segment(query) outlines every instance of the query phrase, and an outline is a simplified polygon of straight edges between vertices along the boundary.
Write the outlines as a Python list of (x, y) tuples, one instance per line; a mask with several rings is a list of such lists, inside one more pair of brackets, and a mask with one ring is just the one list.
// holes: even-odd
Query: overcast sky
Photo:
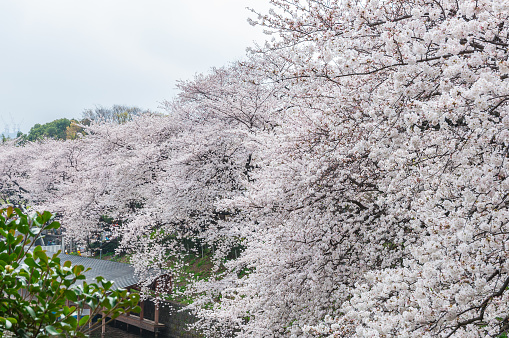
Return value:
[(253, 45), (253, 41), (262, 42), (266, 39), (260, 27), (252, 27), (247, 22), (247, 17), (255, 17), (245, 7), (266, 9), (268, 0), (23, 0), (0, 0), (0, 133), (4, 132), (5, 124), (21, 123), (21, 131), (26, 132), (36, 123), (45, 123), (61, 117), (80, 118), (82, 110), (100, 105), (107, 107), (116, 104), (133, 105), (157, 111), (159, 101), (170, 99), (176, 94), (175, 85), (178, 79), (191, 79), (196, 73), (207, 72), (212, 66), (222, 66), (231, 61), (243, 59), (246, 47)]

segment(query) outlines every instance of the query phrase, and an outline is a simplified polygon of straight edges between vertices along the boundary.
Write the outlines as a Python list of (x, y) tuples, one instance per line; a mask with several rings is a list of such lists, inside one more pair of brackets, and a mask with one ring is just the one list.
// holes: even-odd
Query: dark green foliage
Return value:
[(53, 121), (42, 125), (40, 124), (35, 124), (30, 130), (27, 136), (26, 135), (26, 140), (30, 141), (34, 141), (39, 140), (45, 138), (49, 138), (65, 140), (67, 136), (66, 135), (67, 128), (71, 125), (71, 120), (64, 118)]
[(119, 238), (111, 238), (111, 236), (107, 234), (112, 232), (112, 227), (123, 224), (120, 220), (116, 220), (106, 215), (102, 215), (99, 220), (101, 228), (101, 230), (93, 236), (91, 238), (88, 246), (95, 255), (99, 255), (100, 249), (102, 249), (102, 256), (107, 255), (114, 254), (119, 245)]
[[(11, 208), (0, 210), (0, 336), (9, 331), (17, 337), (47, 337), (51, 336), (84, 337), (90, 330), (88, 325), (92, 318), (102, 310), (112, 319), (126, 311), (139, 311), (137, 304), (139, 300), (139, 294), (130, 294), (125, 290), (112, 290), (112, 282), (106, 281), (101, 277), (96, 278), (96, 283), (83, 282), (80, 286), (78, 281), (85, 280), (83, 265), (72, 266), (69, 261), (61, 264), (58, 254), (49, 257), (39, 246), (35, 248), (34, 244), (42, 231), (59, 228), (61, 224), (52, 221), (52, 216), (49, 212), (39, 213), (33, 217), (29, 217), (20, 210)], [(72, 315), (86, 306), (90, 308), (91, 315), (81, 316), (80, 321)], [(66, 306), (66, 300), (73, 302), (77, 306)], [(99, 327), (99, 322), (92, 325), (91, 330)]]
[(106, 242), (97, 241), (90, 244), (90, 249), (97, 255), (100, 249), (102, 248), (102, 255), (114, 254), (119, 245), (119, 241), (118, 238), (116, 238)]

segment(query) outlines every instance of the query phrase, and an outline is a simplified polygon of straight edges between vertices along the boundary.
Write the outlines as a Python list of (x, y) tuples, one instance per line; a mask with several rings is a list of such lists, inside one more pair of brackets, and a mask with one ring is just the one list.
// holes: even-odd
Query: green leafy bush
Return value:
[[(50, 336), (73, 337), (81, 337), (99, 327), (101, 322), (91, 324), (94, 316), (102, 312), (111, 320), (128, 311), (139, 312), (139, 294), (129, 293), (125, 290), (112, 290), (113, 283), (98, 276), (96, 283), (78, 282), (85, 279), (85, 269), (82, 265), (71, 266), (71, 262), (61, 263), (57, 253), (50, 257), (39, 246), (34, 247), (35, 241), (43, 230), (60, 228), (60, 223), (51, 221), (52, 215), (48, 212), (38, 213), (32, 217), (12, 207), (0, 210), (0, 336), (9, 331), (17, 337), (46, 337)], [(80, 315), (85, 307), (90, 308), (90, 315), (75, 317), (76, 312)], [(76, 305), (67, 306), (67, 300)]]

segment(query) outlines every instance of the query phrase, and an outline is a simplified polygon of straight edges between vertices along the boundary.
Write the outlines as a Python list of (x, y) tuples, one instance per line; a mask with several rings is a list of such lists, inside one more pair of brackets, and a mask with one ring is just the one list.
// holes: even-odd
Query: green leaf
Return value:
[(54, 335), (59, 335), (61, 334), (61, 330), (57, 330), (54, 326), (50, 325), (49, 325), (45, 327), (46, 330), (49, 334)]
[(49, 225), (44, 228), (47, 230), (52, 229), (56, 229), (60, 228), (60, 223), (55, 221), (49, 224)]
[(52, 214), (48, 211), (44, 211), (41, 215), (40, 213), (41, 219), (41, 223), (45, 223), (49, 221), (52, 217)]
[(115, 306), (117, 303), (117, 299), (114, 297), (107, 297), (108, 302), (111, 307), (111, 308), (115, 307)]
[(34, 256), (42, 261), (47, 264), (48, 262), (48, 257), (44, 251), (40, 251), (42, 250), (40, 246), (37, 246), (36, 249), (41, 249), (39, 250), (34, 250)]
[(78, 275), (84, 270), (84, 266), (80, 265), (75, 265), (73, 268), (73, 273), (76, 275)]
[(31, 228), (29, 232), (32, 236), (36, 236), (37, 235), (41, 232), (41, 228), (35, 227), (33, 228)]
[(65, 277), (65, 280), (70, 281), (74, 281), (76, 277), (72, 274), (68, 275)]
[(27, 235), (29, 232), (29, 227), (26, 225), (20, 225), (18, 228), (18, 232), (19, 232), (24, 235)]
[(17, 319), (15, 318), (10, 317), (8, 318), (7, 318), (11, 323), (16, 324), (18, 323)]
[(71, 324), (63, 322), (60, 322), (60, 328), (63, 330), (68, 331), (72, 331), (76, 328), (71, 325)]
[(84, 325), (88, 322), (89, 318), (89, 315), (86, 315), (82, 317), (79, 322), (79, 326), (83, 326)]
[(77, 318), (76, 318), (72, 316), (69, 317), (64, 320), (64, 321), (70, 325), (72, 326), (70, 327), (76, 328), (78, 324)]
[(65, 290), (64, 293), (67, 299), (73, 302), (76, 302), (77, 300), (77, 296), (75, 292), (71, 290)]
[(86, 303), (89, 307), (93, 308), (97, 307), (98, 303), (98, 300), (95, 298), (89, 298), (91, 299), (87, 299)]
[(38, 266), (38, 265), (32, 257), (27, 257), (24, 262), (27, 265), (31, 268), (35, 268), (34, 267)]
[(30, 315), (33, 319), (37, 319), (37, 318), (35, 311), (31, 308), (33, 307), (27, 306), (25, 308)]

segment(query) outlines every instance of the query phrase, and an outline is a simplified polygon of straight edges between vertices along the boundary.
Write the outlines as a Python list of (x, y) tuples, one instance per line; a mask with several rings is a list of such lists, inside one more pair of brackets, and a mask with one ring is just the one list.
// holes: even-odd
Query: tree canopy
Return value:
[(71, 125), (71, 120), (64, 118), (58, 119), (48, 123), (42, 124), (35, 124), (30, 130), (26, 137), (27, 141), (33, 141), (40, 140), (44, 138), (48, 138), (64, 140), (66, 139), (66, 132), (67, 128)]
[(93, 109), (87, 109), (82, 112), (82, 117), (84, 120), (100, 122), (105, 122), (122, 124), (131, 120), (135, 117), (148, 112), (134, 106), (114, 105), (110, 108), (106, 108), (101, 106), (98, 106)]
[[(406, 1), (359, 1), (271, 0), (272, 11), (257, 14), (252, 23), (272, 32), (274, 39), (251, 49), (247, 59), (179, 83), (180, 95), (165, 104), (168, 116), (143, 114), (121, 124), (92, 124), (86, 137), (66, 142), (47, 141), (18, 148), (8, 143), (0, 146), (0, 193), (61, 213), (67, 231), (80, 240), (97, 229), (97, 218), (106, 214), (123, 222), (114, 230), (121, 238), (120, 248), (134, 254), (132, 260), (141, 274), (164, 268), (179, 273), (168, 261), (177, 262), (184, 249), (183, 239), (197, 239), (214, 247), (217, 277), (196, 283), (190, 293), (196, 299), (190, 306), (202, 320), (197, 324), (208, 336), (271, 337), (275, 336), (344, 337), (471, 337), (504, 335), (509, 331), (509, 275), (507, 243), (509, 230), (509, 25), (507, 1), (476, 0)], [(232, 247), (243, 248), (237, 259), (228, 259)]]
[[(82, 119), (78, 121), (74, 119), (61, 118), (44, 124), (35, 124), (26, 135), (22, 134), (18, 135), (23, 141), (28, 141), (32, 142), (46, 138), (59, 140), (74, 139), (84, 132), (82, 125), (90, 125), (91, 122), (102, 123), (112, 123), (121, 124), (130, 121), (135, 117), (151, 112), (145, 111), (137, 107), (121, 105), (114, 105), (110, 108), (99, 106), (93, 109), (87, 109), (82, 112)], [(4, 136), (3, 142), (7, 141)]]

